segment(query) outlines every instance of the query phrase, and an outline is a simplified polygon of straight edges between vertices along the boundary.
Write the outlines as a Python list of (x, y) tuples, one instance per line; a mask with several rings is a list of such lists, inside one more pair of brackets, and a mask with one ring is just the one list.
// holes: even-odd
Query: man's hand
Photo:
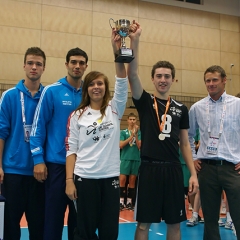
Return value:
[(139, 127), (140, 126), (136, 125), (134, 127), (134, 133), (137, 135)]
[(196, 175), (192, 176), (191, 176), (189, 180), (189, 195), (193, 195), (197, 193), (199, 189), (199, 187), (198, 180)]
[(132, 39), (136, 39), (140, 37), (142, 30), (139, 23), (134, 20), (133, 21), (133, 22), (130, 27), (130, 32), (131, 32), (129, 36), (131, 40)]
[(41, 163), (34, 166), (34, 176), (37, 181), (42, 182), (47, 179), (47, 168), (45, 164), (46, 163)]
[(119, 34), (118, 34), (116, 29), (114, 28), (112, 28), (112, 32), (111, 41), (113, 49), (113, 51), (115, 54), (119, 51), (121, 44), (121, 38)]
[(202, 164), (201, 160), (194, 160), (194, 166), (197, 172), (199, 172), (201, 169), (201, 162)]
[(238, 173), (239, 175), (240, 173), (239, 169), (240, 171), (240, 163), (239, 163), (235, 165), (235, 170), (239, 172)]
[(0, 184), (4, 183), (3, 182), (4, 176), (4, 172), (2, 168), (0, 168)]

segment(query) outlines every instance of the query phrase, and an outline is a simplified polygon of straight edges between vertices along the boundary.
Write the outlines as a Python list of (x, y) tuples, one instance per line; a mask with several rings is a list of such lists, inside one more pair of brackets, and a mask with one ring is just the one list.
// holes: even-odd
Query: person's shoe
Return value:
[(124, 210), (125, 207), (123, 203), (120, 202), (120, 211)]
[(232, 230), (233, 228), (233, 222), (231, 221), (227, 221), (229, 222), (225, 222), (225, 226), (223, 226), (227, 229), (228, 229)]
[(218, 222), (219, 226), (220, 227), (226, 226), (225, 225), (225, 223), (220, 217)]
[(198, 215), (198, 222), (200, 223), (204, 223), (204, 219), (202, 218)]
[(189, 221), (185, 224), (188, 226), (192, 227), (198, 224), (198, 219), (193, 216), (188, 220)]
[(129, 210), (133, 211), (134, 209), (134, 208), (130, 202), (126, 204), (126, 209)]

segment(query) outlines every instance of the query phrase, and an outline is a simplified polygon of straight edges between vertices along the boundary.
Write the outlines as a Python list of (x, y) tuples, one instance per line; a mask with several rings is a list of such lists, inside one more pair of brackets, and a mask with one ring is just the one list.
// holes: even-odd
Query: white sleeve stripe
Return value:
[(2, 103), (5, 96), (7, 92), (12, 91), (10, 90), (15, 90), (16, 88), (17, 87), (12, 87), (14, 88), (11, 88), (3, 92), (3, 93), (0, 100), (0, 111), (1, 109)]
[(42, 92), (41, 96), (35, 111), (33, 123), (31, 132), (31, 136), (35, 136), (37, 128), (38, 121), (40, 110), (42, 105), (42, 101), (46, 92), (49, 88), (58, 86), (62, 84), (63, 83), (58, 82), (56, 83), (55, 83), (45, 87), (44, 88)]

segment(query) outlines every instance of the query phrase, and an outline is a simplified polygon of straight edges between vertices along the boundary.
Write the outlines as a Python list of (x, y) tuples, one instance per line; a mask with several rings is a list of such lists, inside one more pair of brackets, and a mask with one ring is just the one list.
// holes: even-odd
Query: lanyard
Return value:
[(131, 136), (131, 132), (128, 128), (128, 132), (129, 136)]
[[(224, 120), (226, 113), (226, 106), (227, 96), (223, 104), (223, 109), (221, 117), (220, 124), (219, 137), (220, 137), (223, 131), (223, 126)], [(209, 101), (208, 99), (206, 106), (207, 122), (208, 130), (209, 136), (211, 132), (210, 124), (210, 120), (209, 107)]]
[[(128, 133), (130, 137), (131, 135), (131, 130), (128, 129)], [(136, 134), (135, 131), (134, 132), (132, 128), (132, 133)]]
[(24, 99), (23, 92), (20, 92), (20, 97), (21, 105), (22, 113), (22, 117), (23, 125), (25, 125), (26, 121), (25, 114)]
[(162, 133), (165, 123), (166, 119), (166, 114), (168, 110), (170, 103), (170, 97), (169, 95), (165, 110), (164, 116), (161, 124), (160, 125), (160, 120), (158, 110), (158, 106), (157, 104), (155, 94), (154, 97), (154, 104), (157, 117), (158, 121), (159, 129), (160, 129), (160, 133)]

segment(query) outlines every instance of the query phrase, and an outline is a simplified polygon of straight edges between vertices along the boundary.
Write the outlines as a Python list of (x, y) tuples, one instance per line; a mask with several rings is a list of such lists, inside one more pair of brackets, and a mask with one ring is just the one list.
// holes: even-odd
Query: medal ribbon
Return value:
[(170, 97), (169, 95), (168, 100), (166, 106), (165, 111), (162, 123), (160, 125), (160, 120), (158, 111), (158, 107), (155, 95), (154, 96), (154, 104), (157, 117), (158, 121), (159, 129), (160, 129), (160, 133), (162, 133), (165, 123), (166, 119), (166, 114), (169, 108), (170, 102)]

